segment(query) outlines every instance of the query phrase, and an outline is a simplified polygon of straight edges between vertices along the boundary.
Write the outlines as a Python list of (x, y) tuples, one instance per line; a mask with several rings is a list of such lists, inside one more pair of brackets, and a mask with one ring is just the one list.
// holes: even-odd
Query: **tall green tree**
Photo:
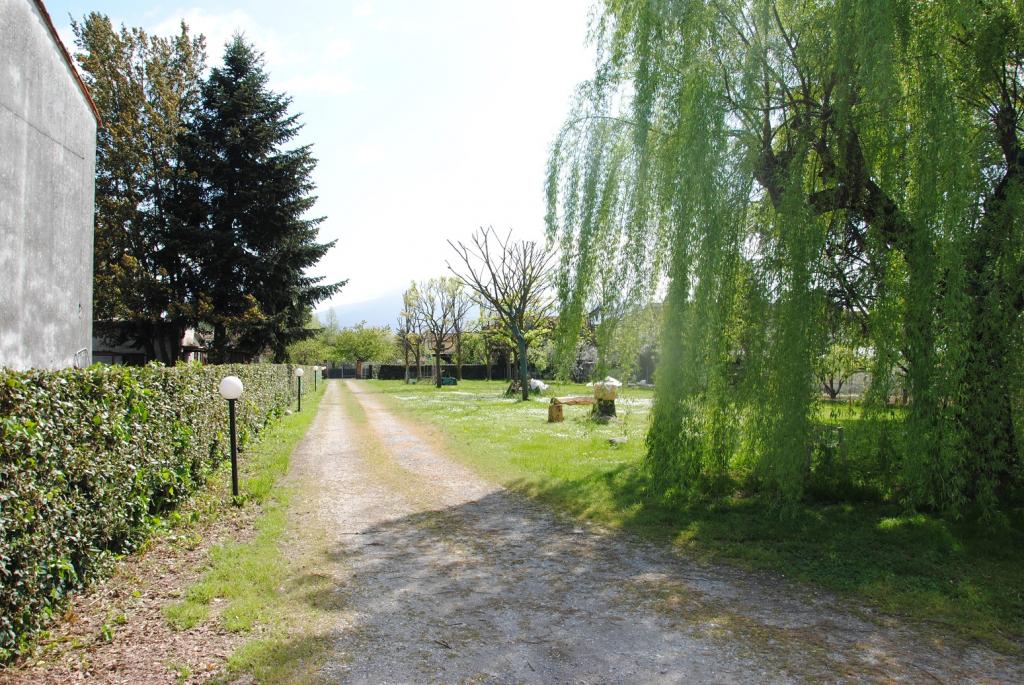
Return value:
[(356, 371), (357, 375), (362, 375), (362, 365), (367, 362), (376, 362), (385, 363), (394, 361), (398, 355), (398, 346), (399, 342), (389, 327), (376, 327), (366, 326), (365, 321), (350, 328), (343, 328), (339, 330), (333, 345), (333, 358), (345, 362), (354, 362), (357, 367)]
[(336, 321), (331, 325), (323, 325), (314, 314), (310, 313), (306, 320), (305, 327), (309, 332), (309, 336), (291, 343), (288, 347), (288, 360), (293, 363), (309, 365), (319, 364), (331, 359), (334, 355), (333, 347), (338, 332)]
[(325, 342), (321, 334), (314, 334), (313, 336), (293, 343), (288, 347), (289, 361), (296, 364), (311, 365), (322, 363), (333, 356), (334, 349)]
[[(908, 505), (992, 512), (1024, 483), (1017, 429), (1022, 386), (1019, 349), (1024, 292), (1024, 253), (1021, 118), (1024, 108), (1024, 11), (1012, 0), (865, 2), (858, 0), (607, 0), (596, 24), (601, 63), (553, 147), (548, 177), (549, 233), (563, 244), (562, 283), (568, 302), (583, 301), (594, 286), (597, 257), (626, 269), (637, 300), (647, 298), (668, 277), (656, 402), (648, 442), (648, 464), (666, 491), (686, 495), (737, 469), (783, 501), (801, 496), (814, 434), (815, 366), (827, 351), (825, 314), (838, 306), (857, 319), (870, 347), (873, 380), (864, 421), (877, 425), (877, 456), (900, 475), (896, 488)], [(876, 422), (899, 374), (905, 377), (909, 405), (904, 419)], [(758, 331), (745, 351), (742, 380), (734, 375), (736, 317)]]
[(286, 360), (288, 344), (311, 335), (303, 324), (312, 306), (336, 293), (345, 282), (330, 283), (306, 274), (335, 243), (318, 243), (318, 227), (324, 219), (309, 216), (316, 200), (311, 176), (316, 164), (309, 145), (286, 148), (299, 132), (298, 115), (289, 113), (290, 97), (270, 90), (262, 56), (238, 34), (226, 45), (223, 66), (212, 69), (202, 88), (202, 107), (182, 138), (184, 166), (190, 180), (178, 196), (177, 217), (182, 224), (191, 227), (191, 253), (200, 277), (199, 315), (215, 328), (210, 358), (217, 360), (254, 358), (269, 351), (276, 362)]
[(146, 349), (148, 356), (172, 364), (178, 357), (185, 328), (195, 322), (192, 267), (185, 255), (186, 238), (171, 217), (172, 200), (183, 177), (177, 138), (197, 115), (205, 60), (204, 38), (192, 36), (184, 22), (175, 36), (155, 37), (138, 28), (114, 27), (107, 16), (93, 12), (72, 23), (77, 50), (76, 58), (105, 124), (98, 130), (95, 197), (94, 282), (94, 318), (98, 332), (121, 342), (129, 342)]

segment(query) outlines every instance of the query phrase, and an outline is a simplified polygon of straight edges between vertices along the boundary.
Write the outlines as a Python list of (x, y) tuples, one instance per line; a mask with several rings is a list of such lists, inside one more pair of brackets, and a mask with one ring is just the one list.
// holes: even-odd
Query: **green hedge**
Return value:
[(0, 368), (0, 662), (17, 650), (26, 636), (46, 624), (70, 593), (86, 584), (103, 566), (105, 558), (129, 551), (143, 539), (153, 520), (188, 496), (228, 453), (227, 404), (216, 391), (220, 379), (229, 373), (241, 377), (246, 390), (238, 405), (239, 440), (243, 444), (286, 408), (295, 396), (294, 366), (286, 365), (240, 365), (206, 366), (191, 364), (170, 368), (155, 366), (140, 368), (97, 366), (84, 370), (11, 372)]

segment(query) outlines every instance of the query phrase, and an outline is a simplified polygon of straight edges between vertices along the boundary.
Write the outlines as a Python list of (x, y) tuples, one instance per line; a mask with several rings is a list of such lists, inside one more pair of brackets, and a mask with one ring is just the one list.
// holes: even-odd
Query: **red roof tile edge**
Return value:
[(60, 50), (70, 70), (89, 106), (94, 116), (99, 127), (103, 128), (103, 122), (99, 111), (88, 89), (79, 72), (71, 55), (63, 43), (42, 0), (33, 0), (34, 4), (44, 20), (50, 32), (53, 39)]

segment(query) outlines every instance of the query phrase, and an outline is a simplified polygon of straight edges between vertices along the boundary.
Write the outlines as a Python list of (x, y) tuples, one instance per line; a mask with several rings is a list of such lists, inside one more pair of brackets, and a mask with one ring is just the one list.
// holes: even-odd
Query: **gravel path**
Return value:
[(396, 415), (357, 382), (332, 382), (308, 436), (293, 458), (295, 476), (317, 484), (307, 509), (328, 531), (328, 562), (345, 601), (332, 632), (336, 647), (325, 669), (330, 681), (357, 683), (447, 682), (452, 683), (911, 682), (1024, 682), (1024, 665), (1017, 659), (940, 637), (844, 607), (837, 599), (793, 585), (778, 577), (692, 563), (663, 548), (580, 526), (482, 479), (443, 454), (443, 449)]

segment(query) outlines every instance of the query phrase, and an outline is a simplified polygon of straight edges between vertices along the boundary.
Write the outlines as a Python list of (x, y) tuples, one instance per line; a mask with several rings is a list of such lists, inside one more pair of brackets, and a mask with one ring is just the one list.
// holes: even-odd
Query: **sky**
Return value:
[(238, 30), (264, 52), (272, 89), (290, 94), (305, 126), (296, 144), (310, 143), (319, 162), (314, 176), (319, 199), (314, 213), (326, 217), (320, 229), (321, 240), (338, 243), (312, 272), (334, 281), (350, 279), (339, 294), (319, 307), (366, 302), (404, 289), (410, 282), (444, 274), (451, 251), (446, 239), (466, 239), (477, 227), (489, 224), (525, 239), (543, 239), (544, 173), (548, 150), (567, 114), (576, 85), (593, 75), (594, 50), (586, 40), (593, 0), (385, 0), (210, 2), (187, 4), (117, 0), (48, 0), (45, 4), (70, 49), (70, 19), (96, 10), (121, 23), (164, 35), (175, 32), (180, 20), (207, 36), (210, 64), (220, 62), (224, 44)]

